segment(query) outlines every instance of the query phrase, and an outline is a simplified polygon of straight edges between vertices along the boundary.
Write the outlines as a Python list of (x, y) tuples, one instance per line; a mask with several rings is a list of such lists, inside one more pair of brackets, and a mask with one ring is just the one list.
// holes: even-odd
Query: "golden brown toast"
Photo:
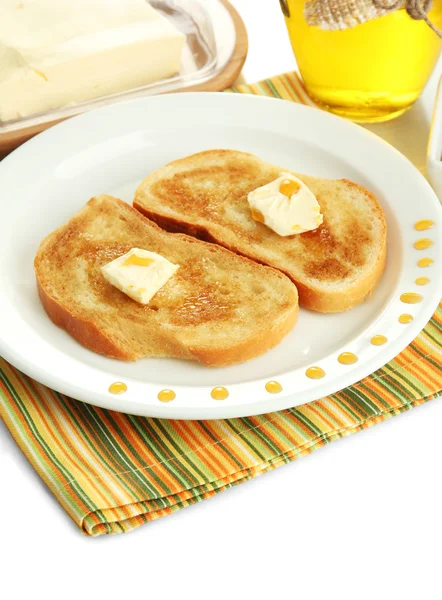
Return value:
[(216, 243), (258, 262), (279, 269), (297, 285), (301, 306), (322, 312), (338, 312), (356, 306), (375, 288), (383, 272), (386, 258), (386, 221), (378, 201), (368, 190), (350, 181), (321, 179), (295, 173), (315, 194), (324, 216), (324, 223), (316, 230), (288, 237), (281, 237), (263, 224), (252, 220), (247, 198), (249, 192), (277, 178), (284, 169), (265, 162), (251, 154), (230, 150), (210, 150), (172, 162), (147, 176), (137, 189), (134, 200), (134, 207), (168, 231), (184, 232), (198, 238)]
[[(276, 270), (256, 264), (225, 249), (184, 235), (167, 233), (124, 202), (104, 194), (93, 199), (65, 225), (48, 236), (41, 244), (35, 259), (35, 268), (39, 292), (44, 308), (54, 323), (63, 328), (82, 344), (90, 349), (108, 356), (125, 360), (135, 360), (143, 356), (172, 357), (197, 360), (207, 365), (226, 365), (244, 361), (261, 354), (277, 344), (294, 326), (298, 310), (297, 290), (288, 278)], [(143, 248), (160, 254), (181, 267), (146, 305), (139, 304), (106, 281), (99, 268), (132, 248)]]

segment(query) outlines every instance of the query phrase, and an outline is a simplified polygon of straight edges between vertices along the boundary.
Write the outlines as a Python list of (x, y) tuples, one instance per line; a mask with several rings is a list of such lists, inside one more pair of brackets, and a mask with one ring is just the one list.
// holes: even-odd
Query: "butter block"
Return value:
[(252, 219), (267, 226), (280, 236), (291, 236), (314, 230), (323, 223), (323, 216), (320, 211), (320, 206), (315, 196), (307, 186), (299, 179), (288, 172), (283, 172), (277, 179), (248, 193), (248, 201), (251, 211)]
[(130, 251), (107, 264), (101, 267), (102, 276), (111, 284), (134, 300), (142, 304), (148, 304), (152, 298), (167, 282), (174, 274), (179, 267), (157, 253), (138, 248), (132, 248)]
[(171, 76), (179, 72), (181, 56), (185, 38), (165, 17), (143, 0), (0, 0), (0, 121), (7, 121), (66, 105), (145, 85)]

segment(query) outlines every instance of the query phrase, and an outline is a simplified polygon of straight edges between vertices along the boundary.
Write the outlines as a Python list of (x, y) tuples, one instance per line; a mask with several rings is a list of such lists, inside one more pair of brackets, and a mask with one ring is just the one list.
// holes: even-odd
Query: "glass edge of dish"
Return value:
[[(208, 11), (200, 0), (198, 0), (197, 6), (206, 21), (202, 24), (194, 20), (194, 14), (190, 15), (195, 24), (202, 47), (207, 53), (208, 59), (205, 65), (192, 73), (175, 75), (171, 77), (153, 82), (137, 88), (132, 88), (104, 96), (70, 104), (21, 118), (3, 122), (0, 119), (0, 142), (3, 136), (30, 128), (53, 124), (54, 122), (78, 115), (88, 111), (121, 102), (142, 97), (174, 92), (184, 91), (194, 85), (205, 83), (220, 74), (228, 62), (220, 63), (216, 45), (214, 25)], [(187, 0), (178, 0), (178, 7), (181, 7), (181, 2), (188, 6)], [(204, 32), (205, 36), (201, 34), (202, 25), (206, 28)]]

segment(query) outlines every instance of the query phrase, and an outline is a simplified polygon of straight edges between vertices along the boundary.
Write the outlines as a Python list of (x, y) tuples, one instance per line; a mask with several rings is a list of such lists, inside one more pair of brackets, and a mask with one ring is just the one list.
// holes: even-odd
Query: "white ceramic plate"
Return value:
[[(92, 404), (128, 413), (169, 418), (223, 418), (256, 414), (291, 407), (340, 390), (381, 367), (410, 343), (430, 318), (442, 294), (441, 206), (425, 179), (401, 154), (372, 134), (349, 122), (313, 108), (274, 99), (242, 95), (197, 93), (151, 97), (103, 108), (71, 119), (34, 138), (0, 163), (0, 194), (2, 233), (0, 240), (0, 353), (19, 369), (56, 390)], [(301, 310), (298, 324), (276, 349), (247, 363), (230, 367), (211, 369), (189, 362), (166, 359), (145, 359), (129, 364), (100, 356), (84, 348), (50, 321), (39, 302), (34, 281), (33, 259), (40, 241), (51, 231), (67, 221), (92, 196), (103, 192), (117, 195), (130, 202), (137, 184), (148, 172), (176, 158), (209, 148), (232, 148), (250, 152), (286, 168), (322, 177), (348, 178), (368, 187), (380, 199), (388, 221), (388, 264), (381, 282), (372, 297), (357, 308), (343, 314), (323, 315)], [(353, 365), (341, 365), (336, 358), (343, 351), (356, 354), (359, 360)], [(157, 394), (166, 387), (176, 392), (176, 399), (166, 404), (157, 400)], [(109, 385), (117, 380), (127, 383), (127, 392), (117, 396), (108, 392)], [(404, 304), (399, 297), (408, 291), (424, 296), (419, 304)], [(225, 387), (230, 395), (223, 401), (212, 400), (211, 391), (216, 385)], [(306, 369), (319, 365), (326, 373), (320, 381), (307, 378)], [(269, 380), (277, 380), (284, 388), (280, 394), (269, 394), (264, 387)], [(430, 218), (436, 225), (427, 231), (415, 231), (415, 222)], [(423, 236), (434, 243), (429, 249), (418, 251), (413, 244)], [(381, 334), (389, 339), (382, 347), (370, 344), (371, 337)], [(416, 264), (422, 257), (430, 257), (435, 263), (424, 269)], [(406, 312), (414, 317), (410, 324), (400, 324), (397, 317)], [(428, 284), (420, 287), (414, 281), (421, 276), (430, 278)]]

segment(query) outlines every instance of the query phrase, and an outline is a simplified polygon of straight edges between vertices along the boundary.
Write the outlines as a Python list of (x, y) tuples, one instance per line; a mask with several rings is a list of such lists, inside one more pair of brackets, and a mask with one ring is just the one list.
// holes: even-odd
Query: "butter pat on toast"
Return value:
[[(102, 195), (92, 199), (70, 221), (43, 240), (35, 258), (35, 269), (40, 297), (46, 311), (54, 323), (63, 328), (87, 348), (114, 358), (133, 361), (141, 357), (170, 357), (196, 360), (210, 366), (219, 366), (241, 362), (259, 355), (276, 345), (294, 326), (298, 310), (297, 290), (290, 280), (280, 272), (260, 265), (216, 245), (205, 243), (185, 235), (167, 233), (124, 202), (110, 196)], [(159, 254), (180, 267), (147, 305), (140, 304), (109, 283), (102, 274), (99, 268), (127, 252), (132, 248), (141, 248)]]
[(377, 200), (368, 190), (351, 181), (322, 179), (294, 173), (315, 195), (324, 218), (323, 223), (315, 230), (283, 238), (263, 224), (252, 219), (247, 197), (250, 192), (278, 178), (285, 169), (265, 162), (251, 154), (230, 150), (209, 150), (172, 162), (147, 176), (137, 189), (134, 200), (134, 207), (168, 231), (186, 233), (200, 239), (216, 243), (262, 264), (274, 267), (287, 275), (298, 287), (300, 305), (321, 312), (338, 312), (357, 306), (374, 290), (384, 270), (386, 258), (386, 223), (384, 214)]

